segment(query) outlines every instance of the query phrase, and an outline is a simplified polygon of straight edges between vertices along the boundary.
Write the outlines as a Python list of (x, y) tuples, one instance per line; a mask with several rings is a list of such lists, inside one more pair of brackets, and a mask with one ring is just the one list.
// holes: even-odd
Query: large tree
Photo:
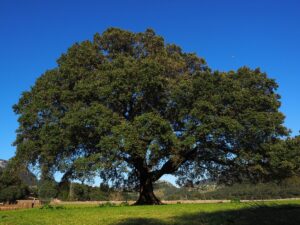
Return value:
[(276, 82), (258, 69), (241, 68), (237, 71), (223, 72), (215, 72), (209, 69), (205, 61), (193, 53), (186, 53), (177, 45), (165, 43), (163, 38), (155, 34), (153, 30), (149, 29), (141, 33), (135, 33), (111, 27), (101, 34), (96, 34), (93, 40), (74, 44), (67, 52), (58, 59), (56, 68), (46, 71), (36, 82), (30, 91), (24, 92), (18, 104), (13, 107), (19, 118), (19, 128), (16, 142), (17, 148), (17, 158), (21, 158), (30, 164), (39, 166), (44, 179), (50, 179), (56, 170), (64, 173), (63, 179), (82, 179), (99, 173), (103, 181), (111, 185), (129, 188), (138, 187), (140, 194), (137, 204), (160, 204), (159, 200), (154, 196), (152, 184), (166, 174), (177, 175), (180, 183), (190, 180), (195, 181), (205, 178), (216, 178), (227, 174), (238, 179), (241, 174), (245, 174), (252, 178), (264, 173), (264, 165), (269, 163), (268, 154), (270, 144), (277, 142), (279, 138), (289, 133), (283, 125), (284, 116), (278, 109), (280, 105)]

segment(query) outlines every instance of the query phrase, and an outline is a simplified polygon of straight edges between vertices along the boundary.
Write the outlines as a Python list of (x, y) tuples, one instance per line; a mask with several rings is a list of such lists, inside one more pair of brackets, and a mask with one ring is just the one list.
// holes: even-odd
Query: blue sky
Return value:
[(56, 66), (56, 59), (71, 46), (74, 42), (91, 39), (94, 33), (103, 31), (107, 28), (112, 26), (135, 31), (143, 31), (149, 27), (153, 28), (156, 32), (164, 37), (167, 42), (179, 44), (186, 51), (195, 52), (206, 59), (211, 68), (225, 71), (245, 65), (255, 68), (259, 67), (280, 84), (279, 92), (282, 97), (282, 110), (286, 116), (286, 126), (292, 129), (294, 136), (300, 129), (300, 122), (298, 118), (300, 114), (300, 76), (299, 72), (300, 56), (300, 1), (294, 0), (250, 0), (202, 0), (153, 0), (149, 1), (121, 0), (98, 1), (82, 0), (50, 0), (46, 1), (36, 0), (0, 0), (0, 123), (0, 159), (8, 159), (14, 155), (15, 148), (11, 145), (15, 138), (15, 131), (18, 125), (17, 119), (12, 110), (12, 105), (17, 102), (22, 92), (28, 90), (43, 72)]

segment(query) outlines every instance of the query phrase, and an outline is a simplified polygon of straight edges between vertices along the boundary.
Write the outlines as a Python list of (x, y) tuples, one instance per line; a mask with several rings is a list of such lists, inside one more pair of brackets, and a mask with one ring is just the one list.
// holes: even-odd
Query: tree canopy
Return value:
[(194, 53), (186, 53), (178, 45), (165, 43), (163, 38), (150, 29), (140, 33), (135, 33), (115, 28), (109, 28), (101, 34), (95, 34), (93, 40), (74, 44), (58, 59), (56, 68), (46, 71), (29, 91), (24, 92), (18, 103), (13, 108), (19, 116), (19, 128), (17, 132), (17, 158), (24, 160), (30, 164), (37, 165), (42, 170), (42, 179), (51, 179), (55, 170), (64, 173), (63, 179), (85, 179), (98, 175), (108, 184), (126, 188), (138, 188), (141, 194), (136, 204), (160, 204), (159, 200), (154, 196), (152, 184), (166, 174), (172, 174), (178, 177), (178, 183), (182, 184), (191, 180), (195, 182), (205, 178), (241, 179), (245, 176), (255, 179), (260, 179), (267, 174), (265, 168), (270, 165), (269, 154), (271, 147), (290, 132), (283, 126), (284, 116), (279, 110), (280, 104), (276, 82), (258, 69), (243, 67), (235, 71), (224, 72), (212, 71), (203, 58), (199, 57)]

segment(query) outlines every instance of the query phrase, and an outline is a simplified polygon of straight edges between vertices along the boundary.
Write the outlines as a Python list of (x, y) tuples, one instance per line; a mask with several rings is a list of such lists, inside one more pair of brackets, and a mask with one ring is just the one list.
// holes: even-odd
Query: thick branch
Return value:
[(191, 158), (196, 154), (198, 149), (193, 149), (189, 151), (185, 151), (181, 154), (174, 157), (170, 159), (164, 164), (160, 170), (154, 171), (152, 173), (152, 180), (155, 181), (165, 174), (171, 174), (177, 171), (180, 166), (185, 162)]
[(179, 158), (181, 159), (171, 159), (166, 162), (162, 167), (160, 170), (154, 171), (152, 173), (152, 180), (153, 182), (158, 180), (159, 179), (165, 174), (169, 174), (173, 173), (178, 170), (178, 168), (187, 160), (183, 158)]

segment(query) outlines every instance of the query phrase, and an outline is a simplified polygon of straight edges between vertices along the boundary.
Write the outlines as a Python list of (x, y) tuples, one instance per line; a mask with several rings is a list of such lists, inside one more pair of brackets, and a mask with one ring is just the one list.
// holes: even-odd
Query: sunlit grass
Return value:
[[(239, 220), (241, 224), (252, 224), (243, 222), (243, 218), (249, 216), (252, 212), (259, 217), (255, 209), (260, 210), (260, 207), (266, 206), (267, 210), (261, 217), (268, 214), (274, 208), (275, 211), (274, 216), (279, 215), (285, 215), (281, 208), (287, 207), (288, 209), (287, 213), (292, 213), (297, 214), (294, 218), (300, 215), (300, 201), (281, 201), (277, 202), (253, 203), (228, 203), (206, 204), (183, 204), (152, 206), (126, 206), (104, 207), (100, 207), (96, 205), (83, 204), (73, 205), (63, 205), (63, 207), (48, 209), (38, 209), (40, 208), (12, 211), (0, 211), (0, 224), (15, 225), (33, 225), (42, 224), (40, 225), (69, 224), (80, 225), (84, 224), (88, 225), (97, 224), (139, 224), (143, 225), (152, 224), (195, 224), (199, 225), (236, 224), (240, 224), (231, 221)], [(294, 224), (290, 221), (286, 221), (285, 225)], [(244, 218), (244, 220), (252, 222), (248, 219)], [(269, 218), (261, 218), (265, 221)], [(289, 206), (293, 206), (294, 208), (288, 208)], [(254, 225), (260, 225), (259, 222)]]

